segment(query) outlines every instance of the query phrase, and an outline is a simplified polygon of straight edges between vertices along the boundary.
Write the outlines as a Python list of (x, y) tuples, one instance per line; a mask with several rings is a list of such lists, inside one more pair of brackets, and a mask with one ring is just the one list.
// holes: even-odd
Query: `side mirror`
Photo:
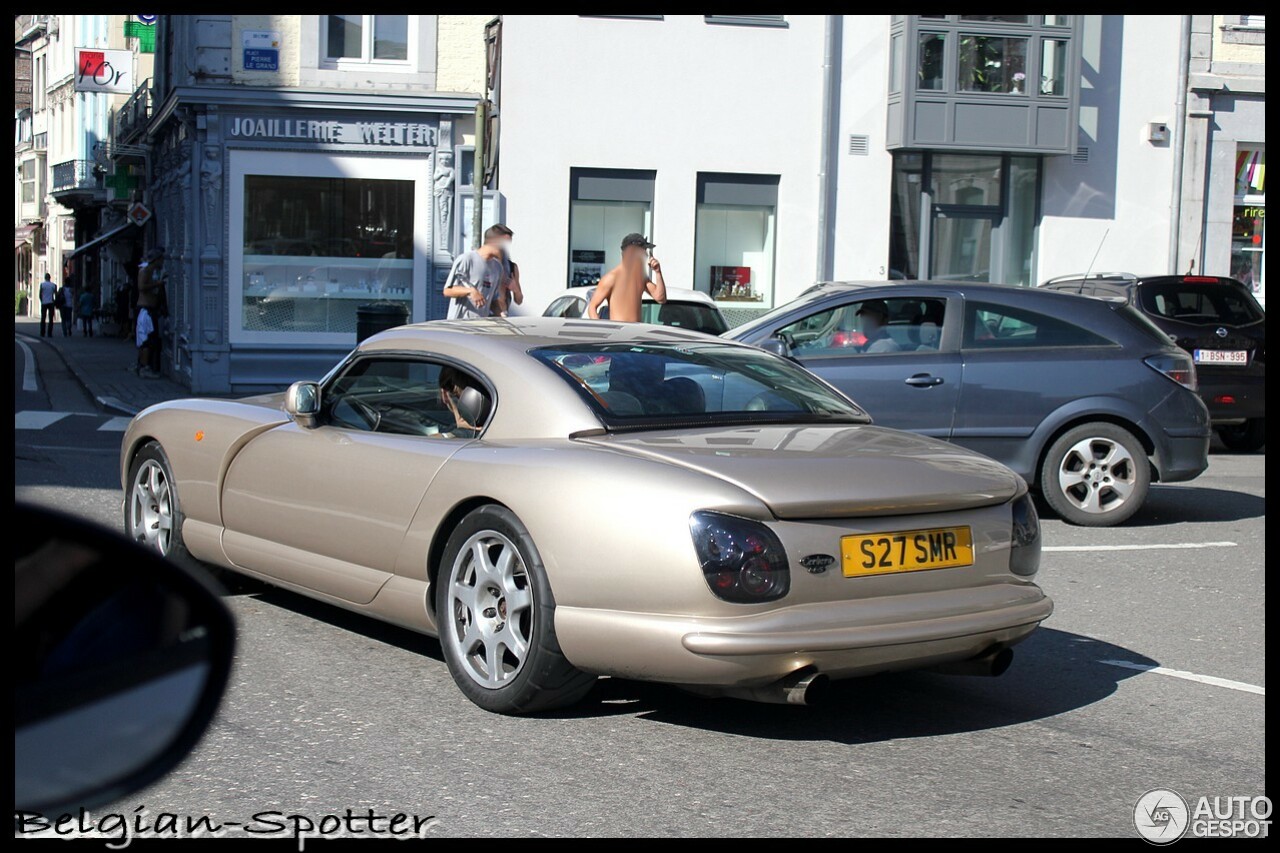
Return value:
[(468, 386), (462, 390), (458, 397), (456, 404), (459, 416), (468, 423), (478, 429), (483, 427), (489, 413), (490, 404), (485, 394), (476, 388)]
[(286, 413), (300, 426), (306, 428), (315, 428), (320, 408), (320, 389), (318, 383), (302, 381), (293, 383), (287, 390), (284, 405)]
[(763, 350), (778, 356), (790, 359), (793, 358), (791, 347), (787, 341), (780, 337), (772, 337), (758, 343), (758, 347)]
[(210, 580), (174, 564), (111, 531), (62, 513), (19, 505), (12, 520), (24, 534), (15, 540), (15, 648), (22, 650), (22, 662), (14, 671), (15, 810), (54, 816), (119, 800), (166, 775), (191, 751), (211, 721), (222, 698), (234, 652), (234, 622)]

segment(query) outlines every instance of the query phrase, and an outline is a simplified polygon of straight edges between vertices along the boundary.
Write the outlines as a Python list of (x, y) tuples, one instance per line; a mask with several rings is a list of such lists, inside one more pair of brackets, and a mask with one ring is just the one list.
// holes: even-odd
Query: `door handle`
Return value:
[(912, 376), (905, 380), (906, 384), (916, 387), (930, 387), (939, 385), (945, 382), (943, 378), (924, 373), (920, 373)]

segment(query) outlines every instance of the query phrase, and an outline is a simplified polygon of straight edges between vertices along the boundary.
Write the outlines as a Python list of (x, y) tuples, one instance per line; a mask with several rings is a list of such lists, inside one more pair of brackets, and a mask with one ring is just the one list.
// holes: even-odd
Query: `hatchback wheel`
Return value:
[(1049, 448), (1039, 477), (1042, 494), (1052, 509), (1067, 522), (1083, 526), (1110, 526), (1123, 522), (1141, 507), (1149, 490), (1150, 466), (1141, 443), (1131, 432), (1114, 424), (1100, 422), (1081, 425), (1065, 432)]
[(1230, 450), (1237, 452), (1254, 452), (1265, 446), (1265, 418), (1253, 418), (1242, 424), (1218, 427), (1217, 432), (1224, 445)]
[(442, 650), (454, 680), (465, 695), (485, 710), (507, 714), (524, 714), (572, 705), (586, 694), (597, 679), (572, 667), (561, 651), (554, 632), (554, 600), (540, 557), (527, 531), (515, 515), (503, 507), (492, 505), (478, 508), (463, 519), (446, 544), (436, 584), (436, 616)]

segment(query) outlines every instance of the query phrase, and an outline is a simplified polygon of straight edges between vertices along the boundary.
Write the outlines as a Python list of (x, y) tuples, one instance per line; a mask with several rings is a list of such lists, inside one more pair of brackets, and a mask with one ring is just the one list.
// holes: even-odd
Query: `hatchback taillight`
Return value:
[(700, 511), (692, 514), (690, 521), (691, 534), (702, 571), (710, 589), (719, 598), (736, 603), (759, 603), (778, 599), (786, 595), (789, 589), (789, 571), (786, 555), (780, 540), (767, 526), (757, 521), (709, 511)]
[(1196, 391), (1198, 386), (1195, 364), (1190, 355), (1180, 354), (1165, 354), (1146, 358), (1144, 362), (1153, 369), (1192, 391)]

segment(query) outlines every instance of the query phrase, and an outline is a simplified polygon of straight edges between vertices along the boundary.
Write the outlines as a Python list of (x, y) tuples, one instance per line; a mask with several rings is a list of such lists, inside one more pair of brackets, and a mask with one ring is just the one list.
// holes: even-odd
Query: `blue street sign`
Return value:
[(243, 66), (245, 70), (278, 71), (279, 51), (274, 49), (246, 48), (243, 51)]

